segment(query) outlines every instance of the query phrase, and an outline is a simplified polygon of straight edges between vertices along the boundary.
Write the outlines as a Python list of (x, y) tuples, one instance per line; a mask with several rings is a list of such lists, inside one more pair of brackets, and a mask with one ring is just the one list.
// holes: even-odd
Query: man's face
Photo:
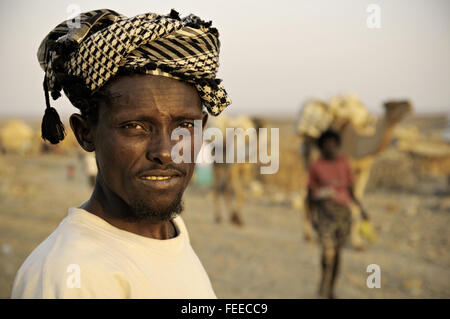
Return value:
[(159, 220), (166, 220), (173, 217), (173, 212), (181, 211), (181, 197), (192, 176), (195, 162), (177, 164), (172, 161), (171, 150), (177, 141), (171, 141), (172, 131), (178, 128), (187, 128), (191, 133), (191, 143), (187, 145), (194, 155), (193, 132), (194, 120), (203, 120), (205, 125), (207, 115), (202, 110), (201, 101), (196, 90), (186, 83), (165, 77), (144, 75), (120, 76), (106, 88), (112, 97), (109, 105), (102, 105), (99, 110), (99, 119), (94, 131), (94, 141), (100, 182), (132, 208), (135, 215), (128, 218), (141, 219), (147, 217)]
[(321, 150), (322, 155), (325, 159), (332, 160), (336, 158), (338, 154), (339, 149), (339, 145), (335, 138), (329, 138), (325, 139), (322, 145)]

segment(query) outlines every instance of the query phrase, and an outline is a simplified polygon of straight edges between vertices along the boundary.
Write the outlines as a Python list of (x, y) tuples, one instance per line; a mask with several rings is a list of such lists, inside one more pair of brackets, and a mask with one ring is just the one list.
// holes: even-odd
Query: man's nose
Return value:
[(172, 161), (171, 156), (172, 142), (170, 132), (164, 129), (161, 129), (154, 133), (149, 141), (149, 145), (147, 153), (147, 158), (151, 161), (155, 162), (159, 164), (166, 164)]

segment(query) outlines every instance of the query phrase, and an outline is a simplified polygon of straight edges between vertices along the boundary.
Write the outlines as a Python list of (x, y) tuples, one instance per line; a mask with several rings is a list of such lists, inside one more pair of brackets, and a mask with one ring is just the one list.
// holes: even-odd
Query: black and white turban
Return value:
[(77, 98), (92, 95), (117, 74), (138, 73), (166, 76), (188, 82), (195, 86), (203, 104), (211, 115), (219, 115), (231, 102), (225, 90), (217, 77), (220, 44), (218, 30), (210, 26), (212, 22), (204, 22), (198, 17), (192, 14), (182, 18), (173, 9), (169, 15), (160, 15), (152, 13), (143, 14), (128, 18), (111, 10), (103, 9), (82, 13), (74, 20), (64, 21), (52, 30), (42, 42), (38, 50), (38, 57), (41, 67), (45, 70), (44, 88), (47, 106), (42, 125), (42, 137), (55, 144), (64, 138), (64, 128), (55, 109), (50, 107), (49, 94), (56, 100), (61, 94), (62, 89), (75, 106)]

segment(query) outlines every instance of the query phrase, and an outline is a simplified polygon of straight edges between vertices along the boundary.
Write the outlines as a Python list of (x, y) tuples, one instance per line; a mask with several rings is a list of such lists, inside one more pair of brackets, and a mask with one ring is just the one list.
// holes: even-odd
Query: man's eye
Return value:
[(127, 129), (133, 129), (142, 130), (144, 129), (143, 126), (137, 123), (128, 123), (123, 126), (123, 127)]
[(178, 126), (181, 127), (185, 128), (189, 128), (193, 127), (193, 123), (189, 122), (183, 122)]

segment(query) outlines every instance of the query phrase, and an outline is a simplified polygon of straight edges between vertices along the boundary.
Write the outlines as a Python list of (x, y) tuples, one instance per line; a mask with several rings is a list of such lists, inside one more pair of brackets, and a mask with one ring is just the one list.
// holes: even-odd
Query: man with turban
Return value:
[(192, 159), (196, 157), (193, 140), (172, 140), (172, 131), (181, 128), (194, 132), (194, 120), (200, 120), (205, 125), (208, 116), (203, 107), (212, 115), (217, 115), (231, 103), (226, 92), (216, 77), (220, 44), (218, 30), (194, 15), (181, 18), (174, 9), (167, 15), (148, 13), (129, 18), (110, 10), (96, 10), (80, 14), (78, 24), (73, 27), (73, 21), (65, 21), (50, 32), (38, 48), (38, 59), (45, 72), (44, 85), (46, 109), (42, 124), (42, 138), (54, 144), (64, 139), (65, 130), (55, 109), (50, 106), (50, 96), (57, 100), (62, 90), (80, 113), (70, 116), (70, 125), (81, 147), (88, 152), (95, 152), (98, 171), (92, 196), (78, 207), (69, 208), (68, 214), (52, 234), (33, 251), (20, 268), (16, 276), (12, 293), (12, 298), (216, 298), (209, 278), (190, 244), (187, 230), (180, 215), (182, 208), (182, 195), (193, 174), (194, 161), (178, 163), (172, 159), (171, 150), (175, 143), (183, 142), (191, 148)]

